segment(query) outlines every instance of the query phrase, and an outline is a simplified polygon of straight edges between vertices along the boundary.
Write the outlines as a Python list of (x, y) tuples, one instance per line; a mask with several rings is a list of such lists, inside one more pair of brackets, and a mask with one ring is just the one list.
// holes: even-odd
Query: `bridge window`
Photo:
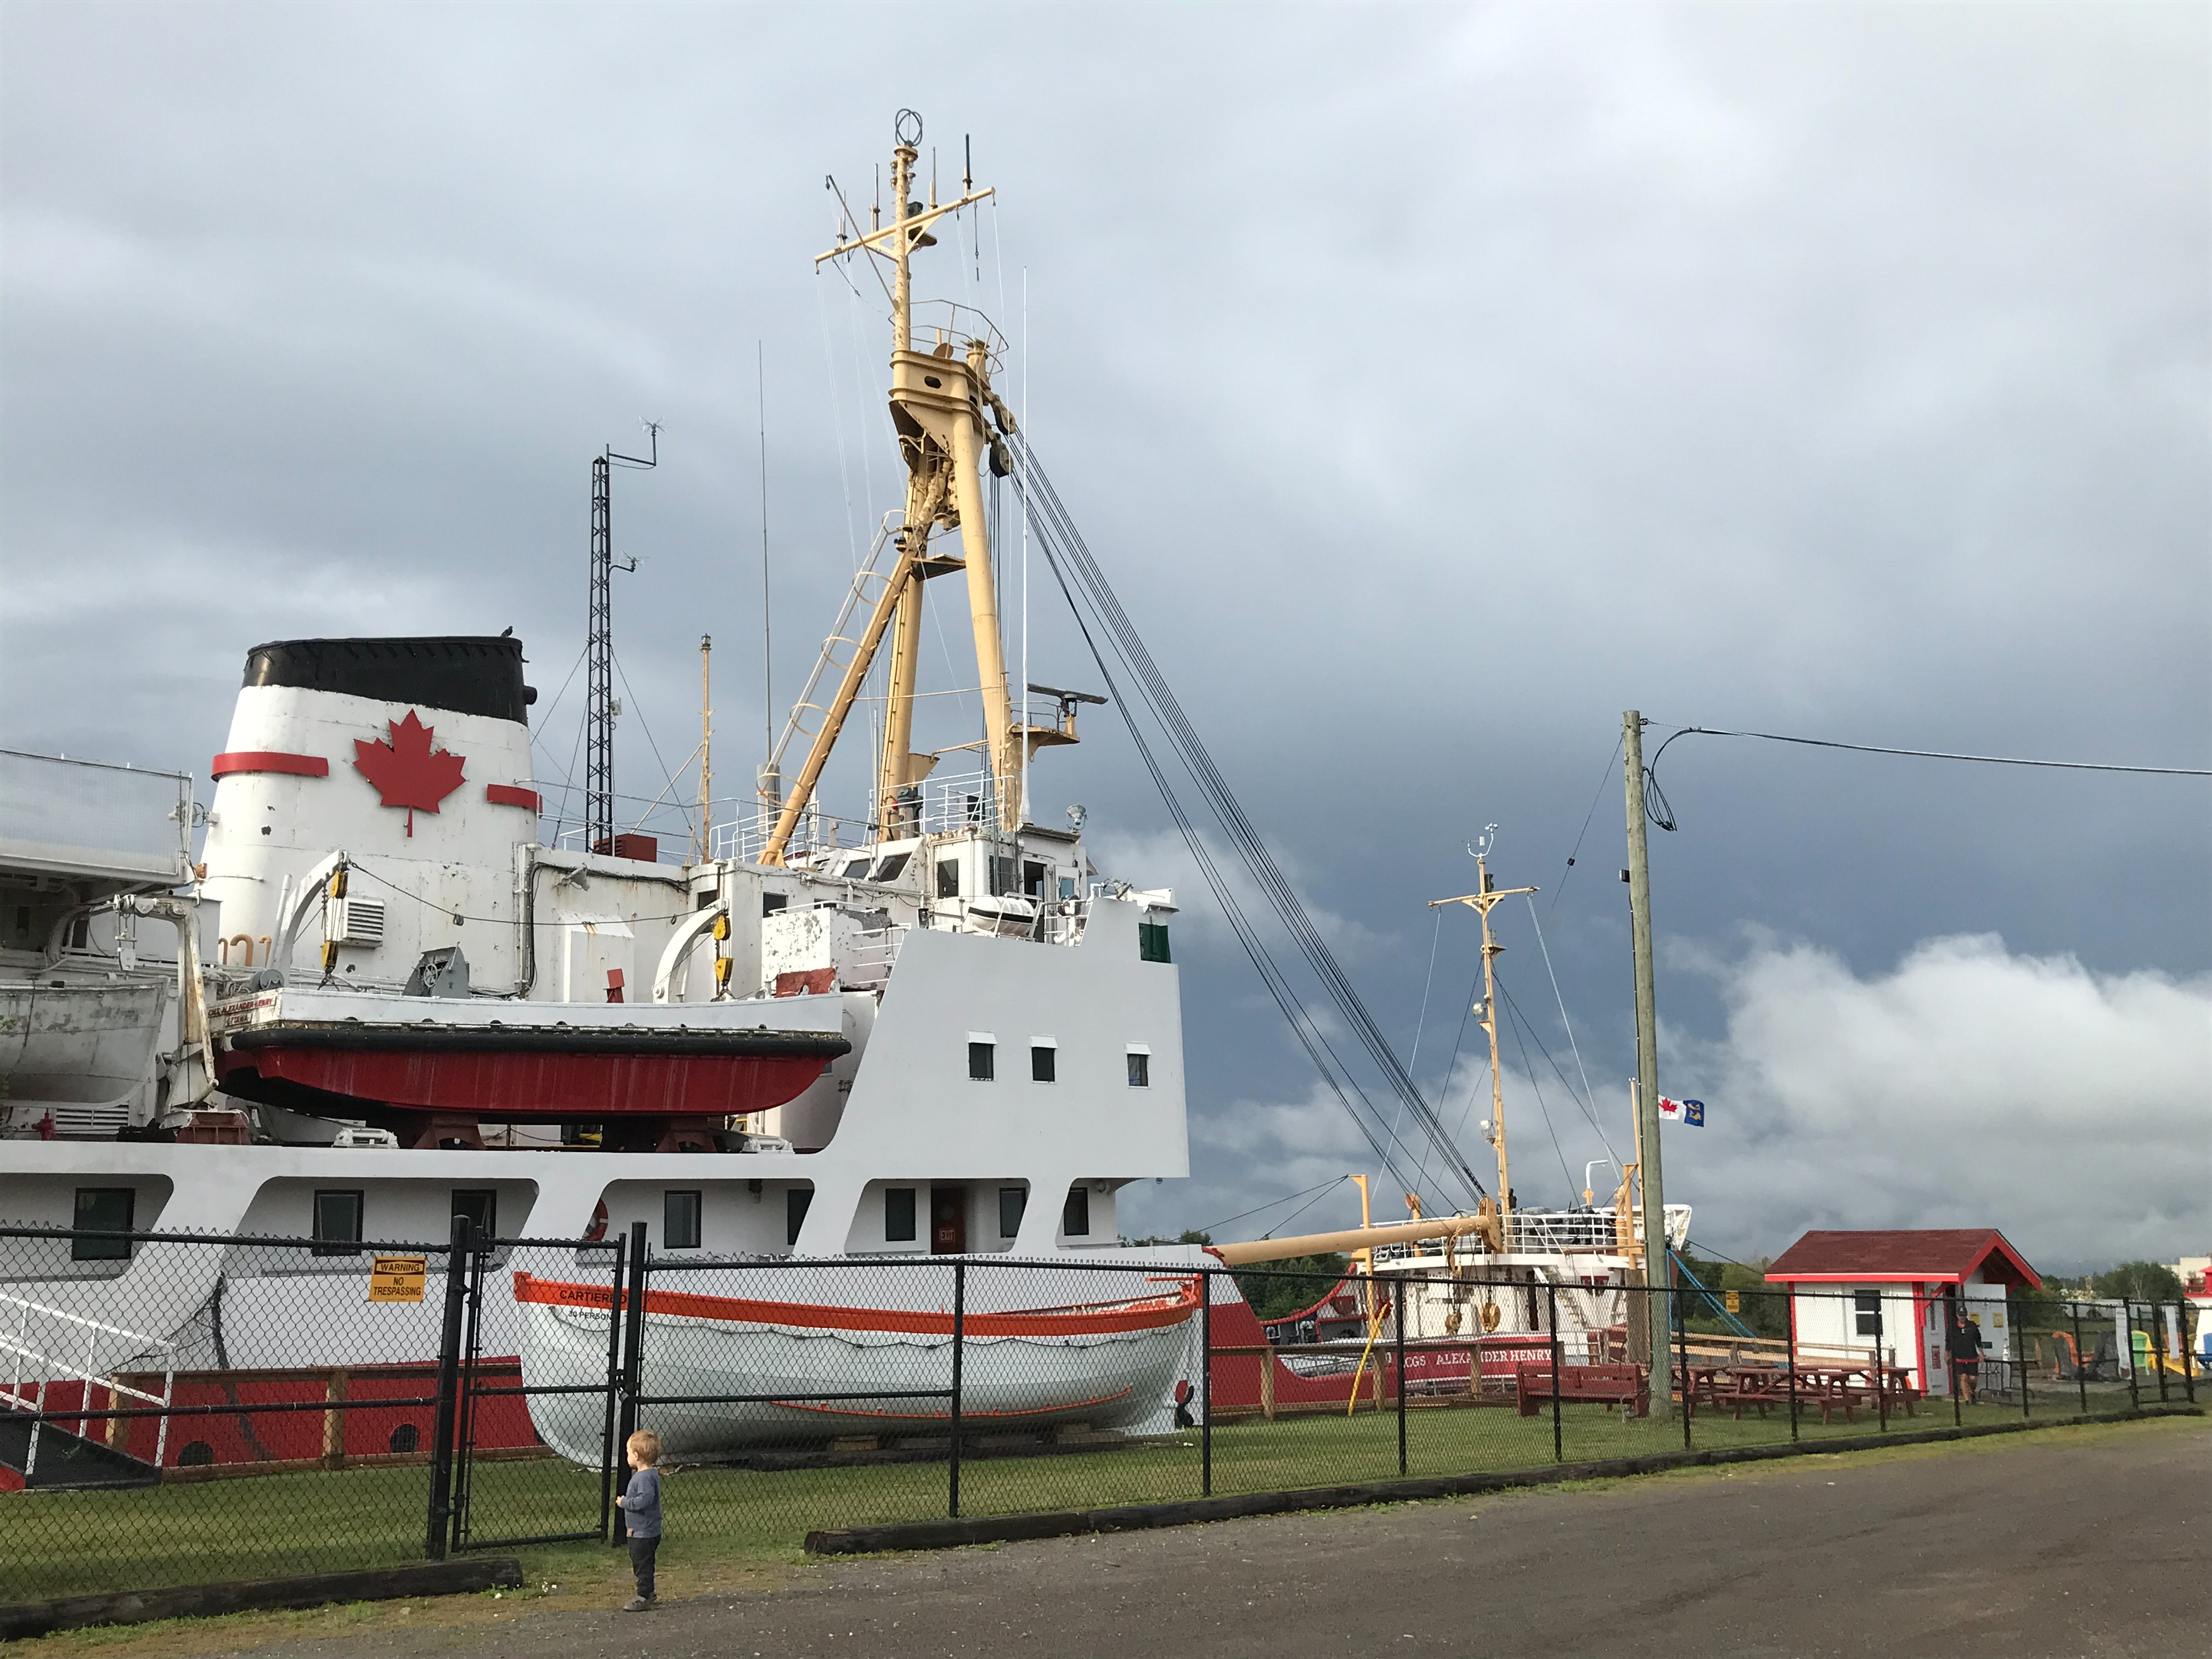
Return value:
[(76, 1189), (73, 1227), (77, 1231), (70, 1246), (73, 1261), (127, 1260), (131, 1256), (132, 1241), (126, 1237), (88, 1237), (86, 1233), (126, 1233), (132, 1230), (136, 1192), (131, 1188), (88, 1188)]
[(1063, 1235), (1069, 1237), (1087, 1237), (1091, 1229), (1089, 1197), (1091, 1193), (1085, 1186), (1079, 1185), (1071, 1188), (1064, 1203), (1061, 1229)]
[(936, 895), (941, 898), (957, 897), (961, 891), (959, 866), (957, 857), (939, 860), (936, 866)]
[(911, 1187), (886, 1188), (884, 1195), (884, 1236), (887, 1242), (914, 1242), (916, 1237), (916, 1189)]
[(362, 1237), (365, 1196), (363, 1190), (318, 1190), (313, 1194), (312, 1235), (316, 1243), (312, 1253), (319, 1256), (343, 1256), (359, 1255), (358, 1245)]
[(701, 1246), (702, 1232), (702, 1192), (698, 1189), (667, 1189), (664, 1195), (664, 1248), (669, 1249), (696, 1249)]

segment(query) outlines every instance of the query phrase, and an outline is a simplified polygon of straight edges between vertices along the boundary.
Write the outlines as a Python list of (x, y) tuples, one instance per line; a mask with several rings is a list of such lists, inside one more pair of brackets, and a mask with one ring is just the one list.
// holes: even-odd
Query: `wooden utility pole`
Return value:
[(1648, 1298), (1647, 1352), (1637, 1358), (1652, 1367), (1651, 1410), (1662, 1419), (1671, 1414), (1671, 1390), (1660, 1383), (1672, 1323), (1670, 1301), (1671, 1271), (1664, 1219), (1656, 1051), (1653, 954), (1641, 732), (1645, 721), (1637, 710), (1625, 712), (1623, 730), (1636, 1019), (1638, 1148), (1646, 1283), (1656, 1288)]

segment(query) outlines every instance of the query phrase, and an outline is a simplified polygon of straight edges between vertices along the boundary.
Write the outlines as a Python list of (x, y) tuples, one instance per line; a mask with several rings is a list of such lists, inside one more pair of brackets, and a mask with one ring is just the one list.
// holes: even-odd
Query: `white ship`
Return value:
[[(656, 1387), (769, 1397), (685, 1417), (684, 1449), (937, 1423), (937, 1407), (869, 1401), (864, 1389), (926, 1390), (948, 1358), (951, 1328), (817, 1265), (857, 1257), (1033, 1258), (1066, 1269), (1051, 1298), (1010, 1273), (969, 1310), (971, 1415), (1112, 1425), (1164, 1422), (1175, 1378), (1193, 1374), (1195, 1249), (1124, 1248), (1116, 1200), (1132, 1183), (1188, 1175), (1183, 1038), (1169, 893), (1093, 864), (1081, 810), (1034, 811), (1033, 763), (1060, 766), (1089, 694), (1009, 684), (984, 478), (1010, 467), (1000, 333), (965, 307), (918, 307), (909, 264), (935, 225), (990, 193), (915, 201), (918, 125), (899, 134), (889, 215), (846, 229), (823, 258), (880, 262), (892, 297), (890, 406), (907, 481), (744, 811), (714, 821), (678, 859), (612, 817), (611, 689), (594, 650), (585, 834), (543, 840), (522, 642), (507, 636), (292, 640), (250, 649), (196, 865), (183, 862), (190, 790), (167, 813), (176, 842), (152, 862), (110, 856), (70, 875), (30, 830), (0, 842), (0, 880), (35, 890), (0, 958), (9, 1092), (0, 1111), (0, 1224), (252, 1235), (331, 1246), (256, 1285), (252, 1251), (99, 1252), (61, 1268), (31, 1241), (0, 1238), (17, 1372), (91, 1379), (179, 1348), (176, 1333), (226, 1281), (226, 1368), (365, 1364), (434, 1352), (434, 1310), (360, 1322), (366, 1263), (347, 1244), (443, 1241), (460, 1216), (493, 1238), (611, 1241), (642, 1224), (659, 1261), (784, 1258), (773, 1288), (750, 1297), (647, 1299), (647, 1320), (687, 1332), (688, 1372)], [(611, 1313), (602, 1285), (515, 1270), (485, 1310), (482, 1352), (517, 1355), (532, 1383), (604, 1371)], [(1435, 1266), (1525, 1271), (1533, 1284), (1617, 1285), (1638, 1253), (1623, 1238), (1540, 1244), (1540, 1215), (1492, 1214), (1369, 1239), (1455, 1237)], [(965, 595), (982, 736), (933, 753), (915, 746), (925, 586), (936, 580)], [(872, 785), (848, 817), (821, 799), (825, 764), (872, 698)], [(603, 500), (593, 522), (594, 646), (602, 643), (611, 547)], [(149, 915), (175, 927), (174, 966), (143, 967), (133, 930)], [(538, 1418), (546, 1442), (596, 1459), (596, 1431), (560, 1421), (557, 1399)], [(40, 1007), (84, 988), (91, 1016), (43, 1024)], [(1170, 1270), (1152, 1281), (1076, 1271), (1142, 1261)], [(1588, 1297), (1577, 1328), (1609, 1329), (1620, 1311)]]

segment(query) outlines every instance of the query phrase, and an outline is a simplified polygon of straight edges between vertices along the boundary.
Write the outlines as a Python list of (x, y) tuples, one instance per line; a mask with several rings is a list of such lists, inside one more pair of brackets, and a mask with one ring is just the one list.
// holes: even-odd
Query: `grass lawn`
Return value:
[[(428, 1480), (422, 1468), (303, 1473), (113, 1492), (0, 1495), (0, 1601), (329, 1571), (421, 1558)], [(946, 1467), (941, 1462), (767, 1473), (710, 1468), (677, 1471), (668, 1480), (666, 1565), (679, 1587), (691, 1563), (792, 1562), (807, 1529), (939, 1517), (946, 1514)], [(962, 1513), (975, 1516), (1156, 1502), (1200, 1495), (1200, 1435), (1191, 1432), (1115, 1450), (1046, 1456), (969, 1458), (962, 1468)], [(1213, 1492), (1249, 1492), (1393, 1479), (1399, 1474), (1395, 1413), (1361, 1413), (1216, 1426), (1213, 1436)], [(599, 1475), (550, 1458), (475, 1467), (472, 1533), (479, 1540), (594, 1528), (600, 1514)], [(1416, 1410), (1409, 1414), (1407, 1473), (1418, 1476), (1529, 1468), (1553, 1462), (1553, 1420), (1494, 1409)], [(1626, 1420), (1607, 1408), (1567, 1405), (1563, 1418), (1565, 1458), (1582, 1462), (1676, 1449), (1682, 1444), (1680, 1421)], [(619, 1555), (602, 1544), (518, 1547), (532, 1580), (601, 1580), (619, 1565)], [(1691, 1427), (1695, 1446), (1731, 1446), (1788, 1440), (1787, 1416), (1737, 1420), (1701, 1415)], [(1864, 1415), (1856, 1424), (1801, 1422), (1806, 1441), (1876, 1431)], [(1941, 1401), (1915, 1417), (1893, 1416), (1893, 1430), (1948, 1425), (1952, 1412)], [(2018, 1420), (2017, 1407), (1985, 1406), (1965, 1413), (1970, 1423)]]

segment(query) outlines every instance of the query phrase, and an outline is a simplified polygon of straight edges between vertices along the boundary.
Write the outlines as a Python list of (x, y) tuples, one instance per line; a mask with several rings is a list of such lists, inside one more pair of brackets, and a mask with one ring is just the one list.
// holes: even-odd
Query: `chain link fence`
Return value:
[[(1678, 1450), (1826, 1440), (2197, 1403), (2199, 1336), (2187, 1304), (1959, 1300), (1936, 1289), (1707, 1291), (1553, 1279), (1485, 1264), (1317, 1279), (1310, 1270), (1228, 1269), (1195, 1247), (1032, 1261), (996, 1257), (725, 1257), (650, 1249), (643, 1229), (610, 1241), (482, 1240), (462, 1220), (445, 1242), (383, 1243), (4, 1229), (0, 1247), (0, 1601), (368, 1566), (495, 1547), (620, 1540), (625, 1443), (640, 1428), (660, 1441), (671, 1561), (691, 1552), (793, 1548), (811, 1529), (1124, 1505), (1589, 1462)], [(1262, 1321), (1254, 1308), (1304, 1304)]]

